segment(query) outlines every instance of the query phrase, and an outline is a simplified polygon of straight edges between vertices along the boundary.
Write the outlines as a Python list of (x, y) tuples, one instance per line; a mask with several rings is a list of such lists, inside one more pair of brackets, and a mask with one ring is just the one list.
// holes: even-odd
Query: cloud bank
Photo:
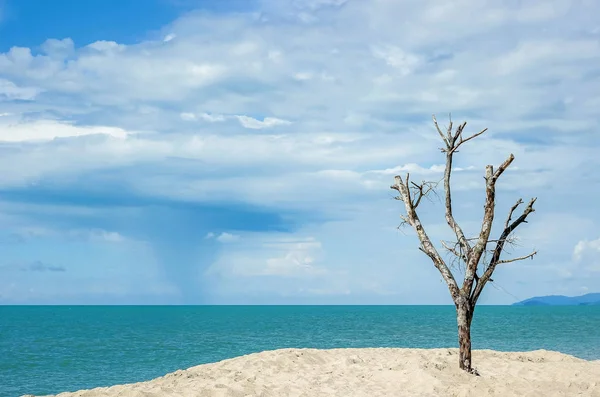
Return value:
[[(417, 239), (409, 230), (397, 231), (401, 209), (389, 188), (395, 173), (409, 172), (417, 179), (441, 179), (440, 143), (429, 118), (435, 112), (441, 122), (450, 111), (455, 121), (467, 120), (471, 132), (488, 126), (490, 132), (459, 152), (453, 179), (457, 217), (473, 233), (482, 215), (484, 165), (500, 163), (511, 152), (517, 159), (498, 185), (498, 218), (502, 218), (516, 199), (538, 196), (538, 209), (519, 237), (523, 250), (536, 246), (540, 253), (532, 263), (506, 265), (494, 278), (502, 289), (487, 290), (483, 302), (504, 303), (546, 293), (576, 294), (600, 284), (597, 248), (599, 214), (592, 198), (598, 194), (600, 79), (600, 30), (594, 17), (600, 10), (596, 3), (582, 0), (485, 4), (471, 0), (445, 5), (435, 1), (264, 0), (247, 10), (189, 11), (147, 39), (131, 44), (110, 41), (80, 42), (70, 37), (50, 37), (36, 48), (13, 47), (0, 55), (0, 213), (6, 242), (26, 229), (47, 231), (23, 244), (4, 243), (8, 257), (62, 264), (70, 270), (46, 279), (13, 272), (0, 279), (0, 300), (8, 302), (50, 302), (287, 303), (449, 303), (449, 298), (432, 265), (417, 249)], [(448, 237), (440, 202), (424, 206), (423, 220), (435, 241)], [(75, 230), (89, 238), (66, 239)], [(26, 257), (33, 250), (44, 257)]]

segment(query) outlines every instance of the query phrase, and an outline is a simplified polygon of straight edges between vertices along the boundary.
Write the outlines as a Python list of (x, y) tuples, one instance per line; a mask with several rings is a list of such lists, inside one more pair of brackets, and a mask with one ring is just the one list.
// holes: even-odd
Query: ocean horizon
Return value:
[[(453, 348), (458, 347), (454, 305), (337, 305), (274, 305), (264, 306), (242, 305), (222, 305), (200, 306), (191, 305), (85, 306), (15, 305), (0, 307), (0, 396), (41, 395), (149, 380), (177, 370), (261, 351), (285, 348), (351, 348), (370, 347)], [(532, 307), (482, 305), (477, 307), (472, 328), (473, 348), (506, 351), (554, 350), (589, 360), (600, 360), (600, 306)]]

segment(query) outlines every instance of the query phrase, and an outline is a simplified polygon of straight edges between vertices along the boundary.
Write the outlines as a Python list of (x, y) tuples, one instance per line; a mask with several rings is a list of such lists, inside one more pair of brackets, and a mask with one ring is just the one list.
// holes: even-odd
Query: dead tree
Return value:
[(485, 191), (486, 195), (482, 222), (479, 234), (473, 238), (467, 238), (453, 215), (451, 188), (450, 184), (452, 169), (453, 157), (461, 145), (483, 134), (487, 128), (464, 139), (463, 132), (467, 122), (462, 123), (453, 131), (452, 120), (444, 133), (433, 116), (434, 124), (445, 145), (441, 150), (445, 154), (446, 162), (443, 180), (445, 201), (445, 216), (447, 223), (457, 237), (453, 244), (442, 243), (443, 247), (460, 263), (464, 264), (464, 281), (460, 288), (451, 270), (431, 241), (417, 214), (417, 210), (423, 199), (434, 191), (435, 182), (414, 183), (408, 173), (404, 179), (400, 176), (395, 176), (395, 183), (390, 187), (401, 194), (395, 198), (405, 203), (406, 215), (402, 215), (403, 224), (408, 224), (413, 227), (420, 241), (419, 249), (430, 258), (447, 285), (457, 311), (457, 317), (459, 348), (459, 367), (469, 373), (478, 374), (472, 367), (470, 330), (475, 307), (485, 285), (489, 282), (496, 267), (501, 264), (531, 258), (537, 253), (536, 251), (521, 257), (509, 259), (500, 259), (511, 239), (511, 233), (526, 220), (529, 214), (535, 211), (533, 206), (537, 198), (531, 199), (519, 217), (513, 219), (514, 213), (523, 202), (520, 198), (510, 209), (501, 234), (497, 240), (489, 239), (494, 219), (496, 182), (514, 159), (513, 153), (496, 169), (491, 165), (487, 165), (485, 171)]

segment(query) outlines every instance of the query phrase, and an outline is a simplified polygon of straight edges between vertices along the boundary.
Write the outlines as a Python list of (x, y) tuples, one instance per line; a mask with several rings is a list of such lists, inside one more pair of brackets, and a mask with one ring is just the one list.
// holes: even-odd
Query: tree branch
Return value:
[[(436, 119), (435, 115), (432, 116), (434, 124), (440, 136), (446, 145), (448, 150), (449, 150), (450, 143), (448, 137), (444, 135), (444, 134), (441, 130)], [(450, 125), (452, 125), (452, 122), (450, 122)], [(450, 134), (447, 135), (450, 136)], [(443, 148), (442, 151), (444, 151)]]
[(500, 260), (495, 264), (502, 264), (514, 262), (524, 260), (530, 258), (534, 259), (533, 258), (537, 253), (537, 251), (533, 251), (533, 252), (527, 255), (519, 257), (506, 260)]
[(451, 253), (453, 254), (459, 258), (464, 259), (465, 257), (463, 254), (456, 251), (456, 248), (449, 247), (446, 243), (445, 241), (441, 241), (442, 246)]
[[(424, 197), (426, 197), (430, 194), (435, 194), (435, 189), (437, 186), (437, 182), (429, 181), (422, 181), (420, 185), (410, 180), (410, 174), (407, 172), (406, 181), (403, 181), (398, 175), (396, 178), (396, 185), (398, 182), (398, 178), (404, 185), (408, 187), (407, 191), (408, 195), (407, 199), (409, 199), (413, 208), (416, 209), (419, 205)], [(401, 195), (394, 198), (401, 201), (405, 201), (405, 197)]]
[(464, 127), (462, 128), (459, 127), (459, 132), (458, 137), (461, 139), (454, 146), (451, 150), (450, 153), (456, 152), (458, 148), (464, 143), (477, 137), (481, 135), (487, 131), (487, 128), (486, 128), (475, 134), (465, 139), (462, 138), (462, 130), (466, 125), (466, 121), (462, 126)]
[(399, 192), (405, 205), (406, 213), (406, 218), (411, 226), (414, 228), (420, 241), (421, 245), (419, 249), (429, 256), (447, 284), (451, 295), (454, 301), (458, 300), (459, 293), (459, 289), (455, 279), (447, 266), (433, 245), (422, 224), (416, 212), (415, 204), (411, 197), (409, 185), (409, 178), (407, 178), (405, 183), (400, 176), (395, 176), (395, 184), (390, 187)]
[(448, 225), (454, 232), (461, 247), (467, 256), (470, 256), (471, 252), (471, 247), (465, 236), (463, 231), (456, 221), (453, 215), (452, 205), (451, 188), (450, 182), (453, 158), (453, 154), (449, 151), (446, 157), (446, 164), (444, 176), (445, 204), (445, 217)]
[(509, 214), (505, 223), (505, 229), (508, 228), (509, 225), (512, 217), (512, 215), (519, 205), (523, 203), (523, 199), (519, 198), (516, 203), (512, 206), (509, 212)]
[[(500, 263), (506, 263), (527, 258), (532, 257), (538, 252), (536, 251), (529, 255), (521, 258), (516, 258), (507, 262), (500, 261), (500, 258), (504, 248), (505, 243), (512, 232), (514, 230), (521, 224), (526, 222), (527, 216), (536, 210), (532, 207), (537, 199), (538, 198), (532, 198), (519, 218), (515, 219), (512, 223), (507, 222), (507, 224), (496, 244), (490, 263), (478, 283), (471, 296), (471, 299), (474, 305), (476, 303), (485, 285), (492, 275), (496, 266)], [(522, 200), (521, 199), (511, 208), (509, 218)]]
[(410, 182), (416, 191), (417, 196), (413, 203), (414, 208), (416, 209), (420, 203), (423, 197), (426, 197), (429, 193), (433, 192), (438, 183), (432, 182), (428, 182), (424, 181), (420, 184), (416, 184), (415, 182)]
[[(495, 172), (492, 165), (486, 166), (486, 200), (484, 208), (484, 215), (481, 230), (477, 242), (473, 248), (466, 267), (463, 286), (461, 292), (467, 296), (471, 296), (474, 278), (481, 257), (486, 248), (493, 224), (495, 204), (495, 185), (497, 180), (510, 165), (514, 159), (514, 155), (510, 154), (508, 158), (501, 164)], [(483, 284), (479, 281), (478, 287)], [(490, 262), (488, 269), (492, 266)]]
[(464, 252), (462, 252), (460, 244), (457, 242), (454, 243), (454, 247), (447, 246), (447, 242), (446, 242), (442, 240), (441, 243), (444, 248), (455, 257), (455, 260), (450, 262), (450, 267), (452, 267), (452, 263), (457, 263), (457, 266), (460, 270), (462, 260), (466, 264), (468, 260)]
[(462, 229), (458, 224), (453, 216), (451, 188), (451, 177), (453, 161), (453, 155), (457, 148), (463, 143), (477, 136), (482, 134), (485, 130), (464, 140), (462, 137), (462, 133), (467, 124), (464, 121), (453, 134), (452, 129), (452, 123), (451, 118), (445, 138), (437, 122), (435, 115), (432, 115), (433, 121), (438, 132), (446, 144), (446, 149), (441, 150), (446, 153), (446, 162), (444, 174), (445, 206), (445, 216), (448, 224), (455, 234), (463, 252), (467, 259), (471, 254), (471, 246), (466, 238)]

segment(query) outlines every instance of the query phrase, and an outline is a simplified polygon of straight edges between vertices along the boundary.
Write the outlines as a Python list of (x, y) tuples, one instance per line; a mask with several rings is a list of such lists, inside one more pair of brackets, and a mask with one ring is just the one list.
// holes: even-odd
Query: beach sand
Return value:
[(473, 352), (473, 362), (481, 376), (469, 375), (458, 369), (458, 349), (413, 349), (371, 348), (322, 350), (310, 349), (286, 349), (257, 353), (182, 370), (145, 382), (57, 394), (61, 397), (87, 397), (108, 396), (112, 397), (195, 396), (260, 396), (267, 397), (290, 396), (468, 396), (480, 397), (487, 396), (600, 396), (600, 361), (587, 361), (559, 353), (544, 350), (522, 353), (507, 353), (485, 350)]

